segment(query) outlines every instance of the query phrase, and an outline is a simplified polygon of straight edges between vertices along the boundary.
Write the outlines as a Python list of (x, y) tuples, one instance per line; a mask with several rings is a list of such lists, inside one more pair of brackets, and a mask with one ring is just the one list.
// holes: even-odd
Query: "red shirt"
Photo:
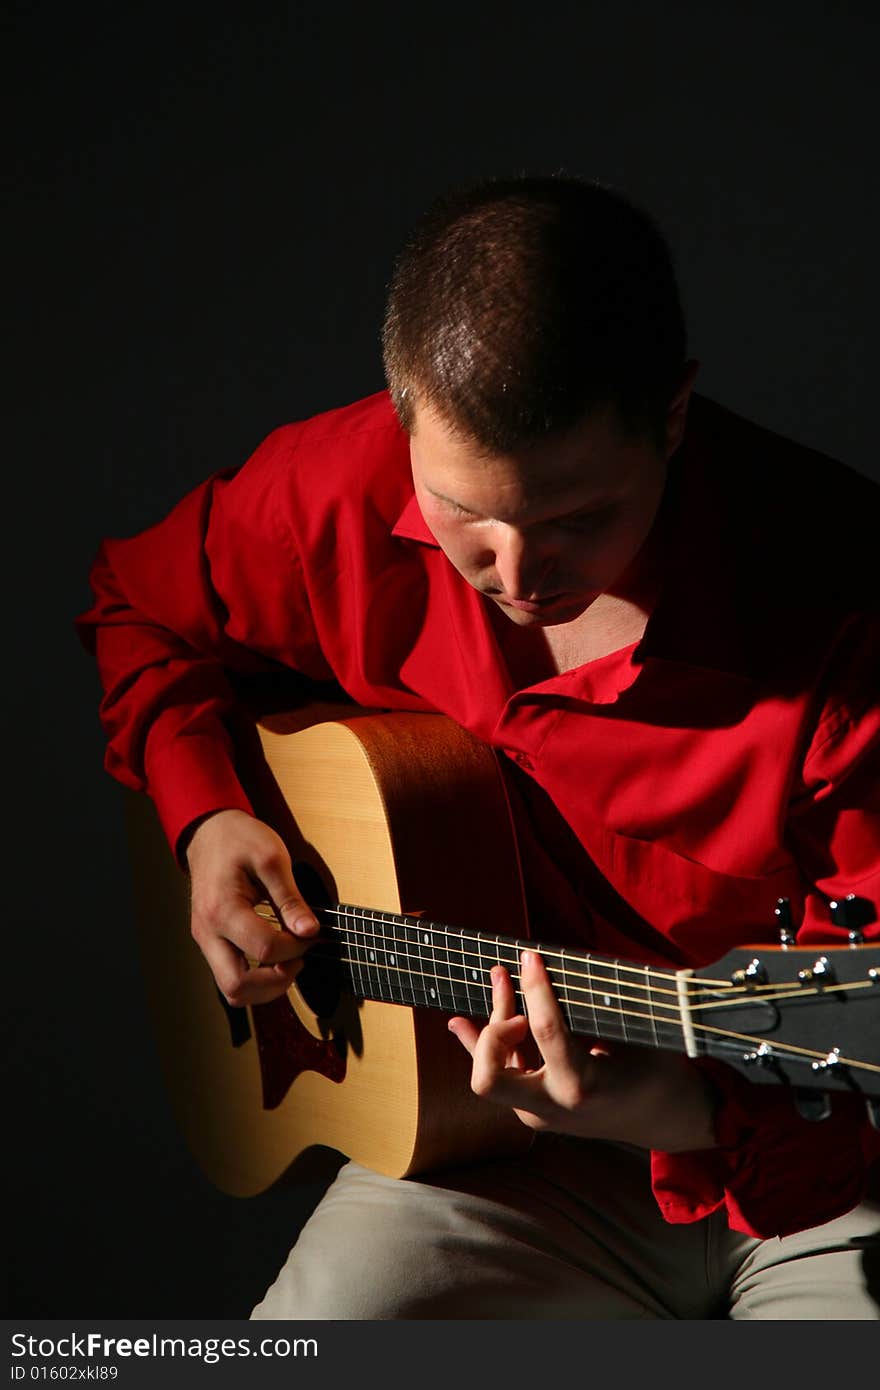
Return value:
[[(531, 668), (522, 633), (456, 572), (428, 530), (413, 494), (407, 440), (384, 393), (272, 433), (242, 468), (214, 476), (189, 494), (164, 521), (132, 539), (105, 541), (92, 571), (95, 605), (78, 620), (81, 637), (96, 650), (103, 682), (108, 771), (127, 785), (152, 795), (172, 847), (192, 820), (219, 807), (251, 808), (234, 772), (226, 720), (236, 700), (228, 675), (292, 669), (315, 681), (336, 680), (359, 705), (443, 712), (499, 750), (508, 772), (534, 934), (548, 942), (580, 941), (602, 952), (683, 965), (710, 964), (735, 944), (778, 940), (772, 911), (778, 896), (790, 897), (800, 942), (846, 942), (846, 932), (829, 921), (828, 898), (852, 892), (880, 901), (880, 710), (877, 675), (879, 621), (862, 544), (876, 545), (876, 487), (857, 474), (695, 397), (684, 443), (672, 461), (658, 525), (665, 558), (664, 585), (642, 641), (550, 679)], [(832, 1117), (817, 1124), (802, 1120), (778, 1088), (751, 1085), (721, 1063), (701, 1060), (722, 1092), (716, 1151), (653, 1157), (654, 1193), (668, 1221), (693, 1221), (726, 1204), (731, 1226), (759, 1235), (779, 1234), (830, 1219), (858, 1202), (880, 1142), (857, 1099), (835, 1094)]]

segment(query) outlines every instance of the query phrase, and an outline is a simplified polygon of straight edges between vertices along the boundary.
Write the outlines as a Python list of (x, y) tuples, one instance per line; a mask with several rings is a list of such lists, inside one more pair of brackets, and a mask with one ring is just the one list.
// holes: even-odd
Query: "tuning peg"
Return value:
[(793, 1091), (793, 1098), (795, 1107), (803, 1119), (813, 1122), (824, 1120), (831, 1114), (831, 1103), (830, 1098), (826, 1093), (804, 1090), (796, 1087)]
[(822, 1073), (829, 1074), (833, 1071), (836, 1076), (845, 1076), (846, 1068), (840, 1060), (840, 1048), (834, 1047), (823, 1059), (812, 1063), (810, 1068), (816, 1073)]
[(734, 986), (743, 987), (748, 990), (753, 990), (759, 985), (766, 984), (768, 980), (766, 969), (757, 957), (752, 959), (748, 966), (734, 971), (731, 976), (731, 982)]
[(820, 990), (824, 985), (836, 983), (836, 978), (832, 966), (826, 956), (820, 956), (814, 963), (812, 967), (798, 971), (797, 978), (802, 986), (813, 986)]
[(871, 900), (849, 893), (842, 899), (831, 900), (829, 907), (832, 922), (847, 929), (850, 943), (854, 945), (862, 944), (864, 939), (862, 928), (876, 920), (876, 910)]
[(793, 928), (790, 899), (781, 896), (777, 901), (774, 911), (779, 930), (780, 944), (784, 948), (795, 944), (796, 937)]

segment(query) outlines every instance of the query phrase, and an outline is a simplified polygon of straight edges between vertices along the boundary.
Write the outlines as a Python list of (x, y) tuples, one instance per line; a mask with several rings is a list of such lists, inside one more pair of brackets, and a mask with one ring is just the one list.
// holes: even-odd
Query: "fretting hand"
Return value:
[(499, 1104), (512, 1107), (522, 1122), (533, 1129), (621, 1142), (671, 1152), (714, 1147), (713, 1094), (708, 1081), (691, 1061), (675, 1054), (616, 1043), (586, 1042), (574, 1036), (566, 1025), (543, 961), (529, 950), (521, 957), (521, 984), (528, 1017), (516, 1014), (513, 984), (506, 969), (498, 965), (491, 970), (493, 1008), (488, 1023), (481, 1027), (469, 1018), (456, 1016), (448, 1026), (473, 1058), (472, 1087), (477, 1094)]

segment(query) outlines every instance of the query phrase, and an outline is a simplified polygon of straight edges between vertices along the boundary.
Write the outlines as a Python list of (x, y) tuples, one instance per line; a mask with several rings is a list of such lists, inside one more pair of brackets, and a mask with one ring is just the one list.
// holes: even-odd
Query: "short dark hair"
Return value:
[(388, 295), (382, 338), (386, 377), (401, 424), (411, 430), (417, 403), (433, 407), (449, 424), (493, 452), (502, 452), (569, 428), (594, 411), (613, 406), (626, 433), (652, 436), (660, 445), (667, 408), (681, 382), (688, 342), (671, 253), (653, 220), (616, 191), (598, 183), (570, 177), (550, 176), (487, 181), (444, 196), (423, 215), (396, 261)]

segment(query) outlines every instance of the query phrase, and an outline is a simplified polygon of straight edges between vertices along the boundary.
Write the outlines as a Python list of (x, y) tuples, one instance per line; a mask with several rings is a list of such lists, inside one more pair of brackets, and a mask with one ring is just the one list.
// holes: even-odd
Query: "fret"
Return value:
[(400, 962), (398, 957), (396, 940), (397, 922), (394, 914), (387, 913), (383, 925), (383, 957), (386, 974), (386, 987), (391, 1001), (398, 1004), (404, 1002), (401, 997), (401, 985)]
[(370, 915), (371, 931), (367, 946), (367, 956), (372, 989), (372, 997), (380, 1002), (385, 1002), (385, 993), (383, 987), (383, 972), (381, 968), (381, 914), (372, 911)]
[(462, 1005), (458, 1011), (473, 1018), (475, 1012), (474, 1001), (478, 974), (475, 964), (475, 944), (472, 938), (462, 932), (460, 936), (460, 981)]
[(389, 936), (389, 955), (388, 959), (390, 988), (394, 1002), (401, 1004), (409, 1004), (414, 1002), (411, 983), (407, 971), (405, 927), (397, 917), (391, 915), (389, 923), (391, 930)]
[(376, 912), (373, 916), (374, 928), (371, 961), (375, 971), (379, 1002), (393, 1002), (390, 996), (387, 960), (388, 955), (385, 931), (385, 926), (387, 914), (383, 912)]
[(426, 980), (418, 945), (418, 922), (411, 920), (404, 925), (402, 932), (407, 973), (406, 978), (409, 995), (409, 1002), (426, 1007), (430, 1004)]
[(433, 932), (427, 929), (429, 924), (420, 921), (418, 931), (418, 943), (420, 955), (425, 962), (427, 979), (427, 1003), (429, 1007), (441, 1007), (441, 996), (435, 945)]
[(390, 950), (388, 929), (389, 915), (383, 912), (378, 914), (378, 920), (376, 926), (376, 945), (375, 949), (376, 957), (377, 975), (382, 1001), (396, 1002), (392, 989), (392, 981), (389, 963)]
[(476, 939), (478, 959), (478, 988), (480, 992), (481, 1001), (478, 1006), (477, 1017), (488, 1017), (492, 1009), (490, 973), (491, 967), (494, 962), (486, 960), (483, 953), (484, 941), (482, 936), (478, 934)]
[(367, 997), (367, 987), (364, 966), (364, 956), (365, 950), (363, 932), (354, 928), (354, 913), (352, 909), (345, 907), (343, 919), (345, 934), (346, 950), (352, 961), (352, 967), (353, 973), (356, 977), (356, 987), (360, 997)]
[(537, 946), (532, 947), (530, 943), (522, 943), (510, 938), (496, 936), (495, 944), (497, 963), (503, 966), (508, 970), (514, 990), (515, 1000), (515, 1012), (525, 1014), (526, 1010), (520, 982), (520, 960), (521, 950), (528, 946), (532, 949), (538, 950)]
[[(656, 1046), (656, 1032), (651, 1011), (650, 991), (642, 988), (643, 970), (637, 972), (631, 967), (621, 985), (622, 1007), (627, 1023), (627, 1037), (629, 1041), (644, 1046)], [(621, 974), (618, 968), (618, 979)]]
[(431, 927), (434, 940), (434, 953), (437, 969), (437, 975), (439, 999), (440, 1006), (444, 1011), (455, 1012), (455, 1004), (450, 977), (450, 972), (447, 936), (444, 929), (438, 928), (438, 924), (432, 922)]
[(618, 962), (610, 959), (606, 961), (593, 957), (589, 957), (593, 1022), (596, 1035), (608, 1039), (625, 1037), (625, 1027), (618, 1019), (620, 1008), (619, 996), (620, 988), (617, 970)]
[(566, 955), (564, 946), (560, 951), (559, 984), (558, 989), (554, 980), (555, 971), (550, 974), (551, 981), (553, 981), (560, 1004), (560, 1008), (569, 1031), (576, 1032), (574, 1021), (572, 993), (568, 979)]
[(382, 999), (378, 972), (376, 968), (376, 948), (377, 942), (375, 913), (371, 911), (364, 915), (367, 926), (365, 931), (364, 950), (364, 966), (369, 993), (368, 997), (372, 999)]
[(619, 960), (615, 960), (613, 964), (615, 992), (613, 996), (613, 1003), (618, 1015), (619, 1023), (624, 1041), (631, 1041), (627, 1018), (622, 999), (622, 988), (620, 978)]
[(454, 946), (451, 950), (451, 969), (453, 974), (457, 1013), (472, 1016), (474, 1012), (474, 978), (476, 974), (473, 938), (462, 929), (455, 932)]
[(588, 1010), (589, 1023), (586, 1031), (590, 1032), (592, 1036), (596, 1037), (600, 1036), (598, 1011), (596, 1004), (596, 997), (597, 989), (596, 982), (595, 959), (589, 955), (585, 955), (583, 962), (587, 978), (585, 1004)]
[(467, 1006), (464, 978), (460, 933), (447, 929), (444, 932), (444, 949), (446, 968), (447, 997), (451, 1000), (451, 1010), (457, 1014), (466, 1012)]
[(591, 1004), (591, 992), (582, 965), (582, 959), (579, 953), (562, 949), (552, 954), (560, 956), (561, 966), (548, 965), (548, 974), (557, 996), (567, 1026), (573, 1033), (592, 1035), (595, 1031), (595, 1012)]
[(336, 927), (336, 932), (339, 938), (342, 956), (348, 958), (346, 969), (350, 979), (353, 992), (360, 997), (363, 993), (362, 981), (360, 969), (359, 950), (357, 940), (350, 928), (348, 916), (350, 910), (342, 904), (337, 909), (340, 919)]
[(648, 1040), (656, 1047), (660, 1046), (651, 983), (651, 969), (646, 965), (643, 969), (645, 984), (645, 994), (649, 1023), (650, 1035)]

